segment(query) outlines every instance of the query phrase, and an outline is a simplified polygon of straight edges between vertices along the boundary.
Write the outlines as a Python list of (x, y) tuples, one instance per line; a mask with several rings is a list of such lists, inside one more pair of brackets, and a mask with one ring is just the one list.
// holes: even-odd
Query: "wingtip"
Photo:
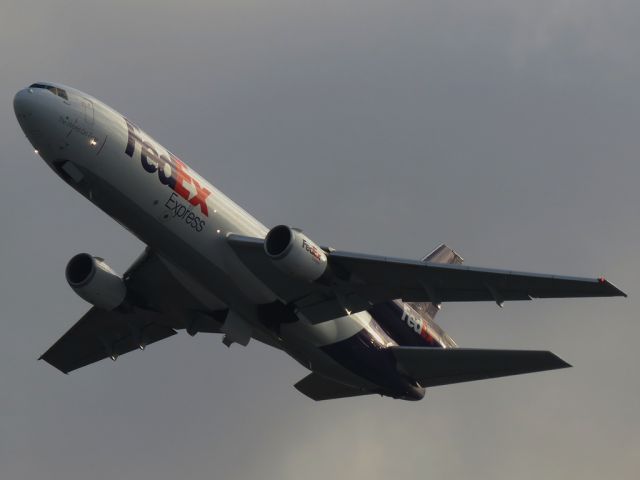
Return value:
[(36, 359), (39, 361), (43, 360), (50, 365), (59, 371), (66, 375), (68, 375), (70, 371), (71, 370), (65, 370), (58, 366), (50, 362), (52, 361), (45, 359), (46, 353), (42, 355)]
[(609, 296), (617, 296), (626, 298), (629, 296), (628, 295), (617, 287), (612, 283), (607, 280), (604, 276), (602, 276), (598, 278), (598, 282), (604, 286), (608, 290)]
[(559, 369), (560, 368), (573, 368), (573, 365), (567, 362), (560, 358), (559, 357), (560, 363)]
[(621, 290), (611, 283), (607, 281), (608, 286), (615, 292), (614, 295), (614, 296), (618, 296), (626, 298), (628, 298), (628, 296), (625, 292)]
[(547, 353), (551, 354), (554, 360), (554, 369), (557, 369), (572, 368), (573, 366), (552, 352)]

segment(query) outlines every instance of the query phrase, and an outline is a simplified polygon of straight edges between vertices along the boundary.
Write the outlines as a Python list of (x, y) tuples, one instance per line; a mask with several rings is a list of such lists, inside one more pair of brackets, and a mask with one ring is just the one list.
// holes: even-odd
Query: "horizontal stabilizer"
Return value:
[(322, 375), (316, 373), (311, 373), (293, 386), (299, 391), (310, 398), (316, 401), (364, 395), (374, 393), (336, 382)]
[(493, 378), (569, 367), (571, 366), (549, 351), (507, 350), (465, 349), (454, 348), (450, 349), (445, 349), (422, 347), (391, 347), (398, 362), (398, 369), (417, 381), (424, 387), (434, 386)]

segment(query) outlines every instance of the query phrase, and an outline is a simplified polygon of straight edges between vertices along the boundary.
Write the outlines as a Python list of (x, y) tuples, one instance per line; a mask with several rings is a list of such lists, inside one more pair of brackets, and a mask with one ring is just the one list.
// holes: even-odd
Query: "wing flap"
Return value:
[(494, 378), (570, 367), (570, 365), (549, 351), (466, 349), (445, 349), (421, 347), (391, 347), (398, 362), (398, 368), (403, 372), (420, 383), (423, 387), (427, 387)]

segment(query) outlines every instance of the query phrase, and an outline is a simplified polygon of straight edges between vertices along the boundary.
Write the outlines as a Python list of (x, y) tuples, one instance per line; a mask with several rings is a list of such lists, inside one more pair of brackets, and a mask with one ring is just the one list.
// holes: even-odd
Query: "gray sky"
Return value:
[[(503, 479), (576, 478), (637, 478), (640, 462), (637, 290), (640, 268), (637, 246), (640, 238), (640, 134), (640, 5), (635, 1), (555, 0), (427, 1), (329, 0), (180, 1), (164, 7), (151, 0), (109, 2), (4, 0), (0, 13), (0, 306), (0, 476), (12, 479), (187, 479), (480, 478)], [(226, 349), (217, 335), (178, 336), (139, 352), (65, 376), (35, 359), (88, 309), (64, 282), (64, 266), (71, 255), (85, 250), (104, 257), (122, 272), (144, 246), (58, 179), (31, 150), (14, 117), (11, 101), (15, 91), (37, 80), (57, 81), (79, 88), (120, 110), (266, 224), (289, 223), (303, 228), (317, 241), (345, 249), (417, 258), (443, 240), (458, 250), (469, 264), (556, 273), (607, 277), (631, 295), (629, 299), (553, 300), (506, 304), (446, 305), (438, 320), (461, 346), (550, 349), (574, 365), (574, 369), (431, 389), (423, 402), (411, 403), (373, 397), (314, 403), (290, 387), (307, 372), (287, 356), (258, 344)]]

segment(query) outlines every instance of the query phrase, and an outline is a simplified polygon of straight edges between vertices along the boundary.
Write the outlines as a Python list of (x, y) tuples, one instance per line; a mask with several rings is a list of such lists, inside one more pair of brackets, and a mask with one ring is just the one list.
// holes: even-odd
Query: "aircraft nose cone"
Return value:
[(15, 115), (22, 125), (22, 121), (27, 119), (33, 114), (34, 106), (33, 92), (28, 89), (23, 89), (16, 93), (13, 103)]
[(51, 108), (49, 104), (38, 91), (32, 88), (26, 88), (15, 93), (13, 104), (16, 117), (24, 133), (33, 145), (42, 143), (42, 138), (46, 131), (50, 130), (51, 125)]

